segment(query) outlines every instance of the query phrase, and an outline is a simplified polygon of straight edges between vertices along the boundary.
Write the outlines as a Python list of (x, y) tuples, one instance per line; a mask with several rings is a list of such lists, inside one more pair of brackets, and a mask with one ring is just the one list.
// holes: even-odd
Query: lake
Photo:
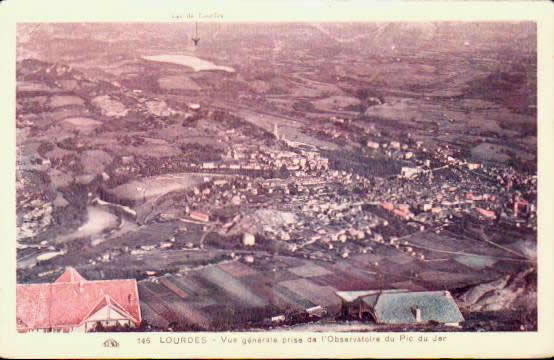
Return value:
[(195, 71), (200, 71), (219, 70), (233, 73), (235, 71), (233, 68), (225, 66), (219, 66), (209, 61), (198, 58), (193, 56), (185, 55), (172, 55), (168, 54), (166, 55), (144, 56), (143, 55), (143, 59), (151, 61), (171, 63), (185, 66), (190, 67)]

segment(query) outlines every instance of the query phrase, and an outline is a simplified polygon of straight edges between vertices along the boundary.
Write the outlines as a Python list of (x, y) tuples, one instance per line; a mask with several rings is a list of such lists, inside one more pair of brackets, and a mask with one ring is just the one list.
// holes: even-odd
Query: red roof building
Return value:
[(199, 211), (193, 211), (190, 213), (190, 217), (194, 220), (200, 221), (203, 222), (208, 222), (209, 220), (209, 215)]
[(382, 202), (382, 206), (385, 210), (392, 211), (394, 209), (394, 205), (392, 203), (388, 202)]
[(494, 211), (484, 209), (477, 207), (474, 209), (482, 216), (486, 218), (493, 219), (497, 218), (494, 212)]
[(525, 215), (529, 213), (529, 202), (526, 200), (517, 196), (516, 196), (514, 201), (513, 204), (513, 212), (515, 217), (517, 217), (521, 214), (525, 214)]
[(17, 331), (22, 332), (42, 331), (47, 332), (69, 332), (76, 331), (85, 332), (93, 330), (100, 324), (104, 327), (119, 325), (123, 326), (138, 327), (141, 322), (141, 315), (136, 279), (88, 281), (81, 276), (75, 269), (68, 267), (62, 275), (53, 283), (29, 284), (17, 284), (16, 289), (16, 309)]
[(403, 209), (393, 209), (393, 213), (397, 216), (401, 217), (405, 219), (409, 219), (412, 215), (412, 213), (407, 210)]

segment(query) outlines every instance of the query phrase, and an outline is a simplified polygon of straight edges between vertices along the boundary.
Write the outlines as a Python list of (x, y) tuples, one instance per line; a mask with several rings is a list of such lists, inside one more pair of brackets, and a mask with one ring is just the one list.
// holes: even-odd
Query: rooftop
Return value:
[(417, 308), (421, 309), (421, 321), (436, 321), (442, 323), (456, 323), (465, 321), (454, 300), (448, 291), (397, 292), (392, 292), (388, 291), (377, 295), (372, 295), (362, 298), (363, 302), (373, 307), (377, 323), (393, 323), (397, 324), (416, 323), (416, 318), (413, 309)]
[(138, 293), (135, 279), (87, 281), (74, 268), (67, 268), (63, 274), (53, 283), (27, 284), (18, 284), (16, 288), (16, 315), (19, 329), (28, 329), (66, 327), (78, 326), (88, 317), (103, 299), (127, 314), (137, 323), (141, 322)]

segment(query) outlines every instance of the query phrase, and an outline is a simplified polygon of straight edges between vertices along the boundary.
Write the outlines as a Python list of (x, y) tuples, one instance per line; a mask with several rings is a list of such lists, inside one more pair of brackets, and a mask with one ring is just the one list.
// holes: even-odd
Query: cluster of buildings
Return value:
[(47, 202), (43, 202), (38, 199), (34, 199), (28, 205), (32, 208), (22, 216), (21, 223), (17, 230), (17, 238), (19, 239), (30, 238), (35, 236), (48, 227), (52, 222), (53, 203)]
[[(313, 173), (329, 170), (329, 160), (321, 156), (318, 152), (301, 149), (294, 151), (281, 151), (262, 146), (235, 144), (230, 147), (218, 161), (199, 161), (191, 158), (175, 156), (165, 159), (159, 159), (154, 170), (158, 173), (171, 172), (189, 172), (223, 174), (232, 174), (250, 176), (259, 176), (270, 178), (277, 175), (282, 176), (281, 172), (286, 171), (287, 175), (302, 176)], [(131, 175), (139, 175), (146, 169), (150, 170), (151, 166), (139, 158), (125, 156), (113, 169), (113, 174), (117, 177), (125, 177)], [(124, 144), (138, 145), (135, 138), (126, 136), (120, 141)], [(146, 175), (154, 175), (150, 173)]]
[[(242, 144), (232, 145), (225, 155), (222, 162), (205, 162), (197, 166), (202, 169), (207, 170), (261, 170), (265, 171), (285, 169), (299, 176), (311, 171), (316, 171), (327, 170), (329, 166), (328, 159), (321, 157), (318, 152), (313, 151), (299, 150), (297, 152), (289, 151), (281, 151), (262, 146), (250, 146)], [(192, 164), (191, 167), (196, 167)]]
[(368, 200), (380, 202), (383, 208), (398, 217), (408, 221), (413, 220), (432, 226), (444, 221), (449, 215), (465, 213), (487, 220), (497, 220), (501, 218), (507, 221), (526, 222), (529, 227), (536, 227), (536, 175), (526, 175), (508, 167), (499, 167), (489, 164), (471, 162), (456, 157), (455, 151), (447, 145), (438, 147), (432, 152), (427, 150), (421, 142), (416, 142), (413, 149), (409, 145), (394, 141), (382, 144), (368, 141), (368, 147), (375, 149), (395, 149), (394, 153), (386, 152), (389, 156), (411, 161), (414, 165), (403, 166), (398, 177), (386, 179), (386, 184), (378, 184), (368, 194)]
[[(396, 240), (402, 233), (429, 230), (438, 231), (452, 222), (452, 216), (467, 215), (484, 221), (503, 220), (534, 226), (536, 207), (532, 189), (537, 184), (533, 177), (525, 177), (515, 172), (499, 173), (493, 166), (456, 159), (452, 150), (447, 148), (433, 153), (426, 150), (421, 142), (416, 142), (413, 150), (409, 144), (392, 141), (375, 148), (401, 152), (404, 160), (408, 153), (415, 167), (404, 166), (399, 176), (387, 178), (369, 178), (346, 171), (330, 170), (328, 161), (317, 152), (300, 149), (293, 151), (277, 151), (259, 146), (255, 148), (243, 145), (233, 146), (225, 156), (232, 161), (242, 162), (246, 168), (256, 166), (264, 169), (286, 167), (293, 175), (283, 180), (274, 179), (240, 178), (208, 181), (199, 188), (193, 189), (188, 197), (190, 209), (199, 209), (202, 215), (192, 219), (204, 222), (215, 219), (208, 214), (213, 210), (227, 204), (242, 205), (242, 209), (270, 202), (278, 210), (289, 211), (298, 216), (298, 221), (281, 229), (267, 229), (262, 233), (266, 237), (287, 242), (289, 251), (315, 259), (331, 260), (337, 257), (347, 257), (352, 254), (371, 252), (373, 242), (399, 247)], [(408, 231), (389, 226), (391, 217), (400, 221)], [(231, 228), (233, 222), (239, 222), (242, 216), (239, 211), (231, 223), (223, 224), (226, 229)], [(498, 185), (498, 179), (510, 184), (512, 188)], [(518, 190), (525, 186), (531, 190), (524, 192)], [(215, 164), (208, 166), (203, 167), (219, 169)]]

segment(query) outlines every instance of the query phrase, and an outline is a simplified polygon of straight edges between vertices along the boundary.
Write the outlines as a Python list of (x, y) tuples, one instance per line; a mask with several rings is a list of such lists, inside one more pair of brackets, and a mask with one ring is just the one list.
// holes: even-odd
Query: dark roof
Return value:
[[(409, 290), (403, 289), (388, 289), (386, 290), (373, 290), (351, 291), (337, 291), (336, 294), (340, 299), (346, 302), (352, 302), (356, 300), (361, 298), (366, 299), (374, 298), (381, 293), (386, 292), (405, 292)], [(369, 302), (366, 303), (369, 304)]]
[(361, 298), (361, 301), (372, 307), (374, 312), (377, 323), (401, 324), (416, 323), (415, 313), (414, 308), (420, 308), (422, 321), (436, 321), (442, 323), (456, 323), (465, 321), (454, 300), (448, 291), (397, 292), (391, 292), (385, 291), (379, 294), (374, 294)]

